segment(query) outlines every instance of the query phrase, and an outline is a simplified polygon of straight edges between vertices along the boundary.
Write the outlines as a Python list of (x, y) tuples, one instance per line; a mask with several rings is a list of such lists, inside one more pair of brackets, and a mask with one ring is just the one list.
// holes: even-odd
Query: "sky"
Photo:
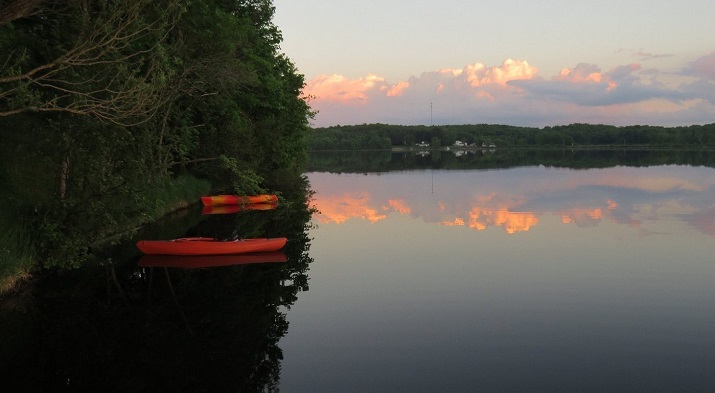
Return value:
[(274, 22), (283, 34), (281, 49), (307, 81), (303, 92), (318, 115), (310, 122), (315, 127), (372, 123), (415, 125), (475, 124), (482, 123), (540, 127), (576, 123), (623, 125), (641, 124), (670, 126), (715, 123), (715, 0), (602, 0), (598, 3), (569, 0), (537, 1), (533, 0), (485, 1), (442, 0), (438, 1), (402, 0), (274, 0)]

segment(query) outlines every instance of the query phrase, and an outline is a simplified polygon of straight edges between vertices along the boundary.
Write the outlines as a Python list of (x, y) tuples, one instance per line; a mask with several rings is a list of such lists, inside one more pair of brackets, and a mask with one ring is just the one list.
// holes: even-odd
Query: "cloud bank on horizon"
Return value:
[(667, 56), (639, 52), (640, 62), (625, 64), (604, 70), (595, 64), (580, 63), (563, 69), (556, 75), (540, 75), (538, 66), (530, 64), (527, 60), (507, 59), (500, 65), (487, 65), (477, 62), (458, 68), (447, 68), (424, 72), (402, 81), (389, 81), (378, 75), (370, 74), (354, 80), (339, 74), (318, 75), (307, 81), (303, 94), (311, 97), (310, 106), (319, 112), (311, 123), (317, 127), (371, 123), (412, 125), (469, 124), (484, 123), (539, 127), (575, 123), (623, 125), (641, 124), (671, 126), (715, 123), (715, 51), (703, 55), (673, 72), (645, 66), (647, 60)]

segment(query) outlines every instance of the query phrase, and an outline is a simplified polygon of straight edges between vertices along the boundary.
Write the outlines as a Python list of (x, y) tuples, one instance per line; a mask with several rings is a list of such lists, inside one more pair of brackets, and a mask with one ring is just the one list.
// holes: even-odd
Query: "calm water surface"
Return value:
[(313, 215), (309, 288), (286, 313), (290, 328), (279, 344), (283, 351), (279, 389), (285, 392), (471, 392), (475, 391), (602, 392), (715, 392), (715, 170), (703, 167), (679, 166), (624, 167), (577, 170), (534, 166), (499, 170), (425, 170), (371, 174), (308, 173), (318, 214)]
[[(0, 390), (14, 392), (285, 392), (715, 392), (715, 172), (709, 152), (511, 152), (424, 155), (356, 153), (314, 157), (308, 174), (316, 215), (305, 206), (305, 184), (282, 193), (282, 202), (274, 209), (207, 215), (198, 205), (143, 229), (134, 240), (103, 251), (101, 258), (78, 270), (50, 272), (16, 297), (0, 300)], [(189, 269), (147, 263), (133, 244), (139, 239), (168, 239), (185, 236), (235, 237), (288, 237), (281, 260), (247, 265), (238, 259)], [(606, 167), (601, 169), (568, 169), (554, 167)], [(335, 174), (320, 170), (367, 172)], [(665, 162), (684, 162), (690, 165), (659, 165)]]

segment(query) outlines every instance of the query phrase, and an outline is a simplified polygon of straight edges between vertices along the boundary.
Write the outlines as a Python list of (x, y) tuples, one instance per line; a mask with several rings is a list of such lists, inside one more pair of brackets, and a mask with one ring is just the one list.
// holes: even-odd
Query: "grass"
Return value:
[(160, 188), (150, 190), (144, 197), (145, 200), (150, 201), (153, 207), (148, 213), (148, 217), (145, 217), (146, 222), (152, 222), (172, 212), (189, 206), (198, 202), (201, 195), (206, 195), (210, 190), (211, 186), (209, 182), (190, 176), (185, 176), (174, 179), (167, 180)]
[[(11, 292), (20, 284), (29, 280), (32, 276), (33, 271), (38, 265), (38, 258), (32, 245), (32, 239), (28, 230), (16, 218), (12, 207), (5, 210), (0, 210), (0, 296)], [(168, 180), (159, 187), (149, 189), (140, 196), (148, 208), (138, 217), (133, 217), (129, 227), (107, 229), (110, 239), (115, 236), (120, 237), (122, 233), (129, 233), (131, 229), (157, 220), (170, 213), (187, 207), (198, 202), (201, 195), (205, 195), (210, 191), (211, 185), (207, 181), (188, 176)]]
[(202, 195), (206, 195), (211, 190), (211, 184), (204, 180), (198, 179), (192, 176), (183, 176), (178, 178), (165, 180), (162, 184), (153, 186), (139, 193), (134, 203), (141, 205), (141, 209), (129, 214), (128, 220), (121, 225), (103, 229), (101, 237), (93, 243), (91, 247), (99, 247), (119, 241), (133, 234), (141, 226), (154, 222), (171, 213), (188, 207), (199, 202)]
[[(27, 232), (19, 224), (11, 224), (9, 225), (2, 225), (0, 231), (0, 295), (12, 291), (20, 283), (29, 279), (35, 262), (35, 255)], [(3, 224), (7, 224), (4, 220), (0, 220)]]

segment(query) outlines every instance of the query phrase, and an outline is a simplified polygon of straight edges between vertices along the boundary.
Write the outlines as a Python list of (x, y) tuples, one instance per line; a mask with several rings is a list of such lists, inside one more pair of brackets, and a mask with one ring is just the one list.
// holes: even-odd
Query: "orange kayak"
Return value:
[(274, 203), (278, 202), (278, 196), (271, 194), (262, 194), (260, 195), (250, 196), (228, 195), (202, 196), (201, 200), (204, 206), (215, 205), (233, 205), (265, 203)]
[(218, 255), (239, 254), (259, 252), (277, 251), (284, 247), (287, 241), (287, 238), (261, 238), (224, 241), (212, 238), (198, 237), (190, 237), (171, 240), (142, 240), (137, 242), (137, 246), (144, 254), (153, 255)]
[(141, 257), (138, 263), (139, 267), (168, 267), (189, 269), (253, 264), (274, 263), (278, 263), (287, 262), (287, 256), (282, 252), (276, 251), (274, 252), (268, 252), (227, 255), (185, 256), (161, 255), (146, 255)]
[(202, 214), (206, 215), (213, 214), (227, 214), (236, 213), (240, 211), (255, 210), (269, 210), (277, 208), (277, 203), (258, 203), (244, 206), (238, 205), (208, 205), (204, 206), (202, 210)]

